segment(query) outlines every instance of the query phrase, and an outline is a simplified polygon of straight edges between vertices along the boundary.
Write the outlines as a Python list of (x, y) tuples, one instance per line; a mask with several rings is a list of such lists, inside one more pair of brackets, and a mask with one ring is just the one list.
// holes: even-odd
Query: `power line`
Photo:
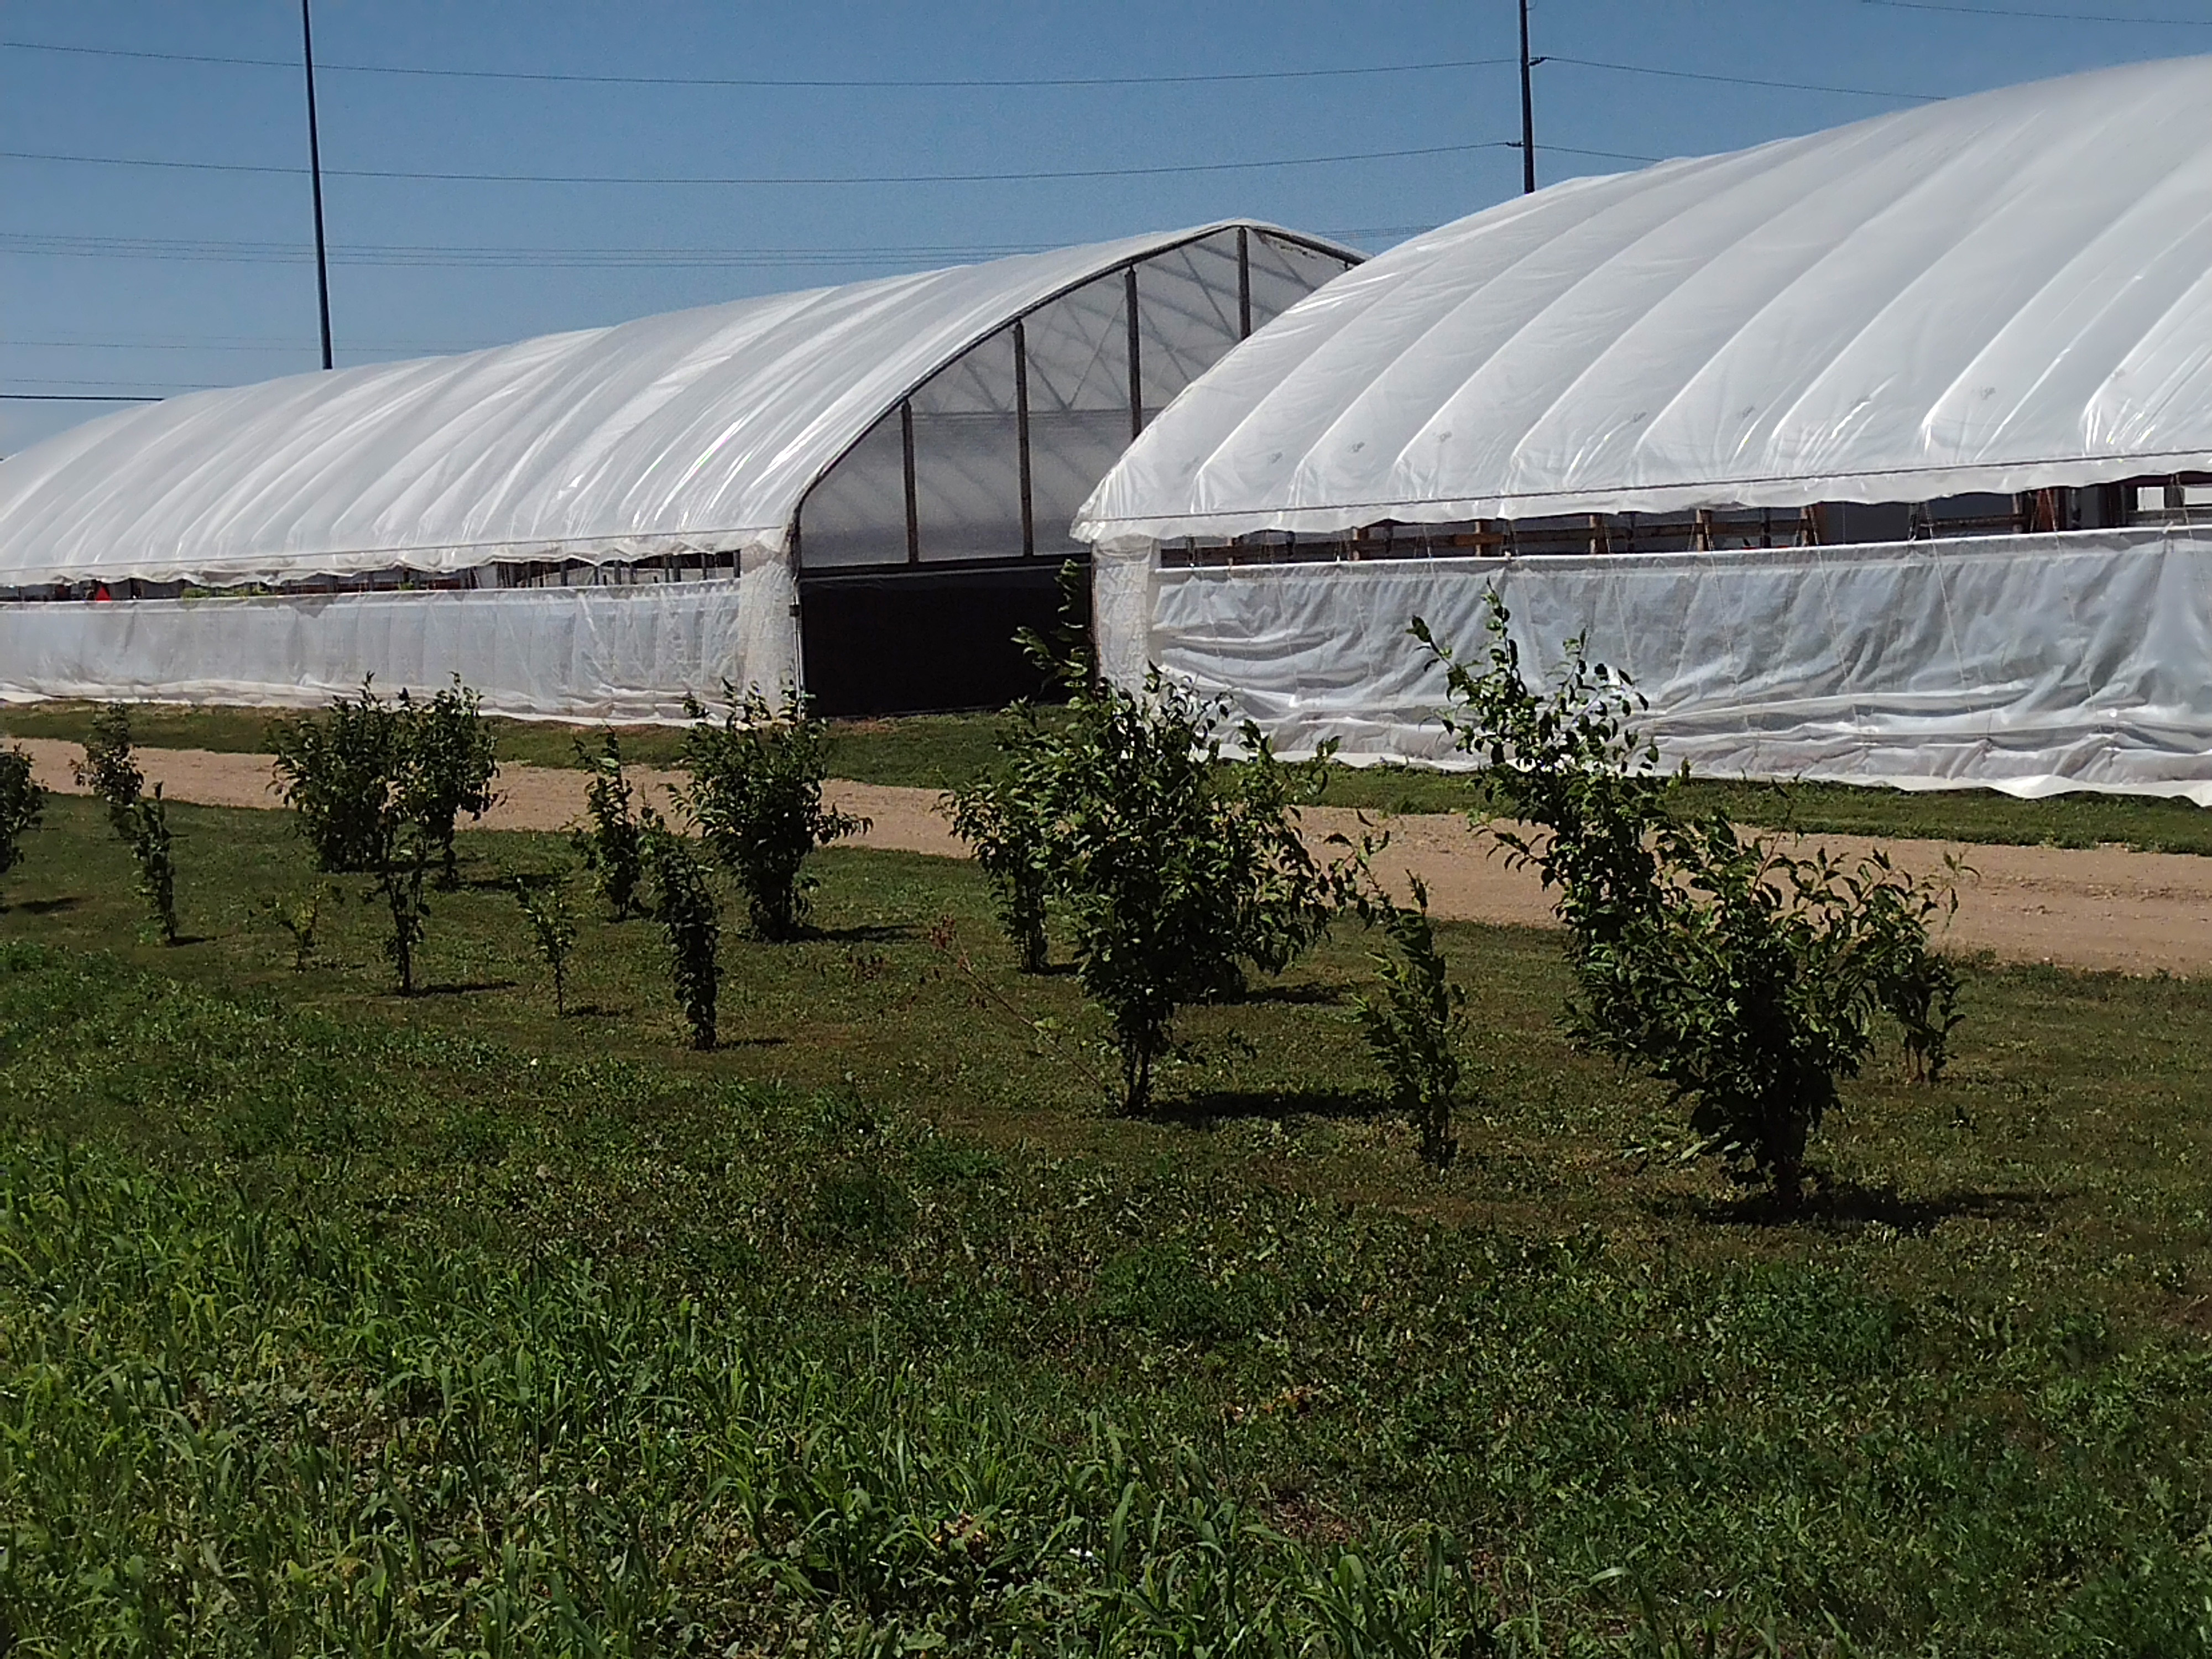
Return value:
[[(1665, 158), (1645, 154), (1623, 152), (1568, 146), (1540, 143), (1535, 146), (1535, 153), (1565, 155), (1592, 158), (1631, 161), (1646, 164), (1655, 163)], [(1521, 146), (1516, 143), (1508, 142), (1498, 147), (1518, 149)]]
[(54, 377), (10, 376), (16, 386), (27, 386), (50, 388), (34, 392), (15, 391), (0, 394), (20, 401), (151, 401), (185, 392), (222, 389), (216, 385), (204, 383), (173, 384), (164, 392), (147, 392), (142, 380), (118, 380), (73, 378), (66, 380)]
[[(871, 247), (776, 246), (750, 248), (648, 247), (569, 248), (518, 246), (492, 247), (438, 245), (342, 245), (331, 251), (333, 264), (373, 267), (647, 269), (836, 268), (949, 264), (1037, 252), (1060, 246), (1049, 241), (982, 245), (892, 245)], [(0, 233), (0, 254), (193, 262), (298, 264), (313, 258), (312, 247), (291, 242)], [(1433, 222), (1323, 230), (1320, 234), (1354, 244), (1394, 240), (1435, 228)]]
[(1548, 53), (1543, 61), (1595, 70), (1698, 82), (1914, 101), (1938, 101), (1944, 94), (1931, 94), (1737, 76), (1712, 72), (1696, 72), (1565, 56)]
[(2202, 18), (2126, 16), (2111, 15), (2065, 12), (1942, 3), (1939, 0), (1862, 0), (1862, 3), (1879, 5), (1896, 9), (2007, 18), (2173, 27), (2212, 27), (2212, 19)]
[[(723, 248), (663, 247), (561, 248), (520, 246), (492, 247), (436, 245), (340, 245), (331, 250), (333, 263), (359, 265), (529, 265), (711, 267), (741, 265), (891, 264), (923, 260), (952, 263), (1044, 251), (1055, 243), (1031, 242), (988, 245), (898, 245), (858, 248), (810, 247)], [(313, 258), (313, 247), (302, 242), (0, 233), (0, 252), (47, 256), (252, 263), (299, 264)], [(1404, 228), (1388, 228), (1352, 235), (1406, 234)]]
[(115, 350), (299, 351), (307, 349), (299, 342), (235, 343), (199, 342), (183, 340), (105, 341), (28, 338), (0, 338), (0, 349), (55, 349)]
[[(76, 392), (96, 388), (104, 391), (120, 389), (137, 389), (143, 384), (138, 380), (131, 380), (16, 375), (10, 377), (16, 384)], [(205, 383), (172, 384), (171, 392), (218, 389), (216, 386)], [(60, 395), (50, 390), (46, 395)]]
[[(173, 337), (168, 339), (101, 340), (50, 338), (0, 338), (0, 349), (250, 353), (312, 353), (314, 343), (297, 340), (258, 340)], [(480, 346), (447, 342), (364, 342), (351, 349), (358, 352), (416, 351), (435, 355), (451, 355), (478, 349)]]
[[(1057, 244), (1039, 242), (983, 246), (896, 246), (869, 248), (562, 248), (384, 245), (337, 246), (330, 252), (332, 264), (357, 266), (494, 268), (793, 268), (954, 264), (1043, 251)], [(0, 234), (0, 254), (198, 262), (298, 264), (313, 260), (312, 246), (288, 242)], [(1358, 234), (1405, 234), (1403, 227)]]
[[(957, 90), (1142, 87), (1295, 81), (1443, 72), (1510, 64), (1515, 58), (1492, 58), (1426, 63), (1195, 74), (1046, 77), (876, 78), (741, 77), (597, 74), (462, 69), (322, 61), (318, 66), (323, 72), (528, 82), (753, 89), (836, 90), (939, 89)], [(297, 63), (283, 59), (169, 52), (5, 40), (0, 48), (152, 61), (294, 70)]]
[[(1263, 160), (1113, 167), (936, 173), (810, 175), (673, 175), (550, 174), (325, 167), (320, 171), (327, 177), (428, 182), (646, 186), (829, 186), (1025, 182), (1226, 173), (1454, 155), (1516, 146), (1504, 140), (1364, 152)], [(228, 163), (0, 149), (0, 159), (52, 163), (293, 177), (307, 176), (307, 168), (274, 164)], [(1643, 159), (1609, 152), (1565, 149), (1563, 153)]]

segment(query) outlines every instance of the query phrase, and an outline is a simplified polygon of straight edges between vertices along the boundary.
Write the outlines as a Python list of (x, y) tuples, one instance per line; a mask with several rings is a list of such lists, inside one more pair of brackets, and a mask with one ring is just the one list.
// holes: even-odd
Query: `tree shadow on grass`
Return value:
[(500, 873), (465, 875), (450, 887), (440, 882), (434, 890), (447, 894), (501, 892), (510, 896), (514, 893), (518, 878), (531, 884), (557, 881), (562, 872), (556, 871), (539, 872), (517, 871)]
[(33, 899), (20, 900), (0, 908), (35, 915), (47, 915), (81, 908), (84, 900), (76, 896), (64, 896), (48, 899)]
[(1801, 1201), (1787, 1206), (1769, 1192), (1755, 1191), (1729, 1198), (1697, 1197), (1654, 1200), (1649, 1206), (1655, 1214), (1684, 1217), (1721, 1225), (1775, 1227), (1797, 1225), (1844, 1232), (1879, 1224), (1908, 1235), (1929, 1232), (1945, 1221), (1968, 1218), (2039, 1223), (2048, 1220), (2063, 1194), (2027, 1189), (1990, 1190), (1964, 1188), (1910, 1197), (1887, 1185), (1874, 1186), (1815, 1176)]
[(1237, 1121), (1264, 1119), (1283, 1121), (1303, 1117), (1344, 1121), (1391, 1116), (1394, 1109), (1388, 1102), (1374, 1093), (1341, 1088), (1273, 1091), (1212, 1090), (1156, 1103), (1148, 1115), (1152, 1121), (1166, 1125), (1205, 1131)]
[(1224, 1004), (1249, 1006), (1340, 1006), (1346, 1002), (1351, 988), (1343, 983), (1329, 981), (1303, 981), (1292, 983), (1268, 983), (1248, 987), (1241, 992), (1221, 999)]
[(478, 993), (515, 989), (520, 982), (512, 978), (493, 980), (461, 981), (422, 985), (413, 994), (417, 998), (468, 995)]
[(918, 930), (910, 924), (866, 924), (841, 927), (827, 928), (808, 927), (800, 933), (796, 942), (848, 944), (878, 944), (906, 941), (916, 938)]

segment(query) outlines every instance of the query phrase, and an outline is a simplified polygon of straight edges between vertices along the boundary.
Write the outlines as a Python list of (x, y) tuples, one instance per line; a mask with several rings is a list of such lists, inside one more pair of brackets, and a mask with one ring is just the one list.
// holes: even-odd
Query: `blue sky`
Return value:
[[(1516, 47), (1512, 0), (1366, 5), (1213, 0), (1072, 5), (829, 0), (801, 5), (317, 0), (315, 15), (337, 361), (344, 364), (472, 346), (728, 298), (1247, 214), (1379, 247), (1518, 191), (1517, 99), (1510, 61)], [(151, 4), (106, 0), (4, 0), (0, 23), (1, 392), (161, 392), (311, 370), (319, 362), (297, 0)], [(1902, 107), (1912, 94), (1950, 94), (2111, 63), (2212, 50), (2212, 5), (2199, 0), (1539, 0), (1533, 11), (1541, 179), (1620, 169), (1644, 158), (1722, 150)], [(427, 173), (907, 180), (824, 184), (514, 183), (354, 175)], [(0, 453), (104, 410), (99, 404), (0, 402)], [(1348, 155), (1375, 159), (1075, 178), (915, 183), (912, 175), (1179, 168)], [(395, 69), (648, 78), (634, 83), (380, 72)], [(24, 153), (277, 169), (227, 171), (30, 159)], [(1057, 79), (1111, 85), (913, 85)]]

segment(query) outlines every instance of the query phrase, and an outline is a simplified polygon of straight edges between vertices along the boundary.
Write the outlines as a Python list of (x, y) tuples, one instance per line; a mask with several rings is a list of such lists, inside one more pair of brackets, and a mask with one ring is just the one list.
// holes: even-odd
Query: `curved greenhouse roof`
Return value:
[[(392, 569), (451, 573), (504, 560), (625, 561), (662, 555), (785, 549), (798, 507), (813, 483), (910, 391), (1013, 319), (1100, 276), (1239, 227), (1233, 222), (809, 292), (749, 299), (457, 356), (315, 374), (181, 397), (91, 422), (0, 462), (0, 588), (131, 579), (218, 584), (281, 581)], [(1356, 252), (1270, 227), (1248, 223), (1255, 240), (1352, 262)]]
[(1844, 501), (1910, 501), (2212, 469), (2212, 57), (2115, 68), (1946, 101), (1740, 152), (1562, 184), (1425, 234), (1346, 274), (1255, 336), (1200, 380), (1129, 450), (1083, 508), (1079, 535), (1126, 544), (1272, 530), (1328, 534), (1370, 523)]

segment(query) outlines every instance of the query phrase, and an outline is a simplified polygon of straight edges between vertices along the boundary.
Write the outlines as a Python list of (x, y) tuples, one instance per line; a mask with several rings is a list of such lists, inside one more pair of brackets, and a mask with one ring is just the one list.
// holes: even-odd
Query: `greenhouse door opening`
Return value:
[(1060, 620), (1056, 568), (1032, 566), (961, 571), (928, 570), (809, 579), (801, 583), (801, 634), (805, 686), (816, 714), (846, 718), (993, 708), (1053, 693), (1048, 678), (1016, 642), (1021, 629), (1048, 630)]

